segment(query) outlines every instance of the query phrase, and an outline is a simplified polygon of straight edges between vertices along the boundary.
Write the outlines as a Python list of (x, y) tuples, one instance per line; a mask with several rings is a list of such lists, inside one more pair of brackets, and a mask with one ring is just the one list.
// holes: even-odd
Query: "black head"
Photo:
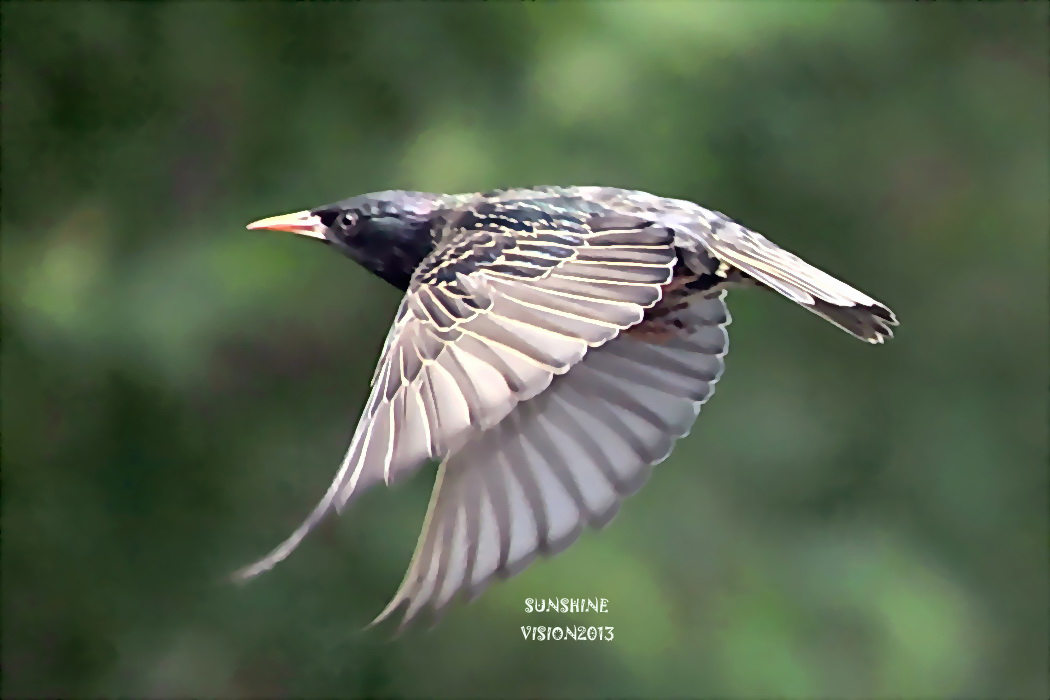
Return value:
[(443, 196), (429, 193), (393, 190), (363, 195), (307, 210), (260, 220), (248, 225), (249, 229), (283, 230), (315, 238), (330, 245), (398, 288), (406, 289), (413, 272), (434, 247), (433, 223), (443, 208)]

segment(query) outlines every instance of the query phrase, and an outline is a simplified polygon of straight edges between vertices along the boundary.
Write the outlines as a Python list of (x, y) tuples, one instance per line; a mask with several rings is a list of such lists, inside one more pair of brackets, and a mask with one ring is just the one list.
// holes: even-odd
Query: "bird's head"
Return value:
[(421, 192), (393, 190), (362, 195), (315, 208), (258, 220), (248, 225), (248, 229), (285, 231), (313, 238), (330, 245), (398, 288), (405, 289), (415, 269), (434, 248), (434, 222), (446, 205), (445, 195)]

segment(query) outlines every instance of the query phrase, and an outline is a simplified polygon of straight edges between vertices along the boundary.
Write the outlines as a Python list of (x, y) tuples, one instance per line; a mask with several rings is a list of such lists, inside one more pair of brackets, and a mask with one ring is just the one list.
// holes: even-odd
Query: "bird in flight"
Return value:
[(394, 190), (362, 195), (324, 206), (256, 221), (247, 227), (290, 232), (319, 239), (405, 293), (384, 345), (368, 399), (349, 448), (328, 491), (300, 527), (266, 557), (234, 574), (241, 581), (258, 575), (287, 557), (329, 511), (342, 512), (352, 500), (376, 484), (401, 482), (429, 459), (442, 460), (420, 537), (401, 587), (373, 624), (404, 608), (403, 626), (429, 607), (436, 618), (456, 597), (475, 597), (496, 577), (509, 577), (523, 570), (539, 554), (556, 554), (576, 540), (584, 526), (603, 527), (690, 429), (721, 376), (728, 347), (726, 289), (750, 286), (774, 290), (865, 342), (878, 344), (891, 337), (898, 320), (887, 307), (721, 214), (690, 202), (613, 187), (539, 187), (453, 195)]

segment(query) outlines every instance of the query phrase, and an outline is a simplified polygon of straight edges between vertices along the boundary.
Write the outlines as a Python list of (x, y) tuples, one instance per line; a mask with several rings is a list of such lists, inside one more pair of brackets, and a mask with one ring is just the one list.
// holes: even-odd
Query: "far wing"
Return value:
[(702, 405), (714, 392), (728, 347), (728, 314), (721, 293), (715, 297), (695, 299), (671, 318), (679, 332), (668, 339), (625, 334), (592, 351), (565, 375), (556, 377), (546, 391), (530, 401), (519, 404), (502, 422), (474, 438), (442, 463), (420, 539), (402, 586), (376, 623), (407, 604), (403, 626), (429, 606), (437, 615), (461, 592), (476, 596), (495, 576), (508, 577), (520, 572), (539, 554), (556, 554), (574, 541), (585, 526), (602, 527), (613, 518), (622, 500), (642, 487), (653, 466), (666, 458), (676, 440), (688, 433)]
[(418, 268), (386, 341), (367, 404), (345, 458), (327, 493), (297, 530), (266, 557), (234, 574), (243, 580), (271, 568), (291, 553), (330, 509), (342, 510), (353, 496), (382, 481), (390, 484), (412, 474), (426, 459), (444, 457), (466, 442), (472, 434), (499, 423), (516, 405), (544, 391), (553, 378), (581, 360), (589, 348), (599, 346), (642, 319), (645, 310), (660, 299), (662, 286), (669, 281), (676, 258), (670, 231), (639, 218), (620, 216), (580, 216), (543, 210), (523, 201), (477, 204), (454, 218), (441, 244)]

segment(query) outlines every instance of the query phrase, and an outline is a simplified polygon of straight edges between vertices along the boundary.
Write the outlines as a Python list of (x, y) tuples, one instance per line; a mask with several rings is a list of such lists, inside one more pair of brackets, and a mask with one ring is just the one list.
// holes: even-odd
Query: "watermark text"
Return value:
[(610, 641), (614, 639), (614, 628), (610, 626), (564, 625), (557, 626), (522, 626), (521, 630), (524, 638), (531, 641)]
[(609, 603), (607, 598), (530, 598), (525, 599), (525, 609), (526, 613), (539, 612), (576, 613), (596, 612), (605, 613), (609, 612)]

